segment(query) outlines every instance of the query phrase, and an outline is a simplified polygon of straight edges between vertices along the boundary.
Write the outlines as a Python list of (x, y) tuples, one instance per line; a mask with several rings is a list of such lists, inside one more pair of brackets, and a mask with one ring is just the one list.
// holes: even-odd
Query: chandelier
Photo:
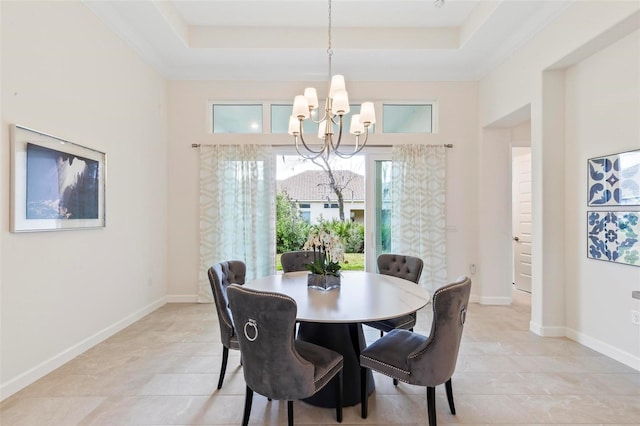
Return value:
[[(312, 160), (321, 156), (328, 160), (330, 155), (334, 154), (341, 158), (349, 158), (360, 152), (366, 145), (369, 133), (369, 127), (376, 122), (374, 104), (370, 102), (364, 102), (360, 108), (360, 114), (352, 114), (349, 133), (355, 135), (355, 143), (352, 151), (346, 152), (340, 150), (343, 134), (343, 117), (350, 112), (348, 94), (346, 90), (344, 76), (340, 75), (332, 75), (332, 15), (331, 0), (328, 0), (328, 66), (330, 81), (328, 94), (324, 104), (323, 116), (317, 119), (313, 117), (319, 106), (316, 88), (306, 88), (303, 95), (295, 96), (292, 114), (289, 121), (288, 133), (294, 137), (296, 150), (301, 157)], [(312, 143), (304, 138), (303, 126), (306, 119), (318, 125), (318, 138), (322, 140), (320, 147), (315, 149), (311, 147)], [(362, 135), (364, 140), (360, 141)]]

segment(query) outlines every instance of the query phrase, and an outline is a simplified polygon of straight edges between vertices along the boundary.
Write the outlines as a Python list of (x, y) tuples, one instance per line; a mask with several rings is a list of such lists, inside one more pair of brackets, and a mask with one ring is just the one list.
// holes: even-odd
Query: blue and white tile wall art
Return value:
[(588, 206), (640, 206), (640, 150), (636, 150), (602, 157), (593, 158), (588, 160)]
[(588, 230), (587, 253), (588, 258), (626, 264), (640, 267), (640, 212), (602, 211), (587, 211)]

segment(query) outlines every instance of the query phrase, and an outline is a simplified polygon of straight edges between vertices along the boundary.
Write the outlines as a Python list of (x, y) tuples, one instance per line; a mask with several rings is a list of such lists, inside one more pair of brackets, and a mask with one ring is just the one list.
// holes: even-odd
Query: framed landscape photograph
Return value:
[(31, 129), (17, 125), (11, 125), (12, 167), (12, 199), (11, 232), (46, 231), (105, 227), (106, 154), (102, 152), (89, 148)]

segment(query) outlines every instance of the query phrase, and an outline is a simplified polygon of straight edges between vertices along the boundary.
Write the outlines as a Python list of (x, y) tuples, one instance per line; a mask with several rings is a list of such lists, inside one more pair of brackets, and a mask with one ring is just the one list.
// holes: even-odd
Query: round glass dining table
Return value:
[[(343, 405), (350, 406), (360, 403), (360, 377), (359, 360), (360, 352), (366, 345), (361, 323), (387, 319), (412, 313), (427, 305), (430, 301), (430, 295), (428, 291), (410, 281), (391, 276), (360, 271), (346, 271), (341, 274), (341, 284), (338, 288), (324, 291), (307, 286), (307, 271), (272, 275), (247, 282), (245, 286), (256, 290), (274, 292), (285, 294), (293, 298), (297, 303), (298, 338), (313, 343), (329, 348), (342, 354), (344, 358), (343, 376), (344, 374)], [(335, 407), (334, 386), (325, 386), (320, 392), (304, 401), (314, 405), (325, 407)], [(369, 377), (369, 393), (373, 392), (375, 384), (372, 377)]]

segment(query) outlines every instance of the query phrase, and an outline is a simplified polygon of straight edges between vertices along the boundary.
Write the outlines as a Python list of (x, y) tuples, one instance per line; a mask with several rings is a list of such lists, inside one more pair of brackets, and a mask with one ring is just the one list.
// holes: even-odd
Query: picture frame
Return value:
[(102, 228), (106, 227), (105, 208), (106, 178), (106, 153), (77, 144), (21, 125), (13, 124), (10, 129), (11, 139), (11, 232), (28, 232)]
[(606, 261), (640, 267), (640, 212), (634, 211), (592, 211), (587, 211), (587, 257), (591, 259)]
[(588, 181), (587, 205), (591, 207), (632, 206), (640, 206), (640, 149), (587, 159)]

